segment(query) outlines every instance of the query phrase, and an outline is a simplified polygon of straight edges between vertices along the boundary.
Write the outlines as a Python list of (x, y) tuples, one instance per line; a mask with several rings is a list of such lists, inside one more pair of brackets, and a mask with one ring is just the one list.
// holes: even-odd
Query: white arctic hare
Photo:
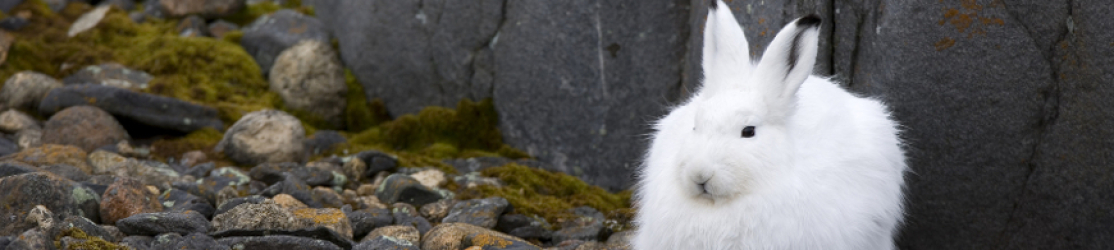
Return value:
[(632, 242), (634, 249), (838, 249), (858, 250), (894, 249), (893, 235), (902, 220), (903, 178), (906, 166), (898, 135), (898, 125), (890, 119), (887, 109), (880, 101), (854, 96), (827, 79), (810, 76), (817, 52), (820, 19), (814, 15), (792, 21), (778, 33), (759, 62), (753, 66), (742, 30), (726, 4), (712, 3), (704, 30), (703, 66), (705, 78), (701, 90), (686, 103), (675, 108), (655, 125), (656, 132), (641, 171), (637, 197), (636, 233)]

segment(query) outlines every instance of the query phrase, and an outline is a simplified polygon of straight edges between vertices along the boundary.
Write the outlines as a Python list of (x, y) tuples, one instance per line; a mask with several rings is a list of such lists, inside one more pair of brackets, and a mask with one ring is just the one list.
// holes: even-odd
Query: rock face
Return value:
[(671, 0), (635, 1), (514, 1), (488, 0), (423, 2), (419, 1), (347, 1), (313, 1), (315, 9), (330, 28), (337, 36), (344, 61), (363, 84), (368, 99), (381, 98), (392, 115), (414, 113), (428, 105), (451, 106), (462, 98), (479, 99), (493, 97), (501, 118), (501, 128), (507, 142), (592, 183), (618, 189), (630, 186), (632, 169), (645, 148), (640, 136), (649, 132), (646, 120), (662, 115), (665, 107), (678, 98), (682, 80), (682, 62), (685, 51), (688, 19), (686, 2)]
[(314, 40), (324, 43), (329, 43), (329, 36), (327, 31), (320, 21), (313, 17), (307, 16), (292, 10), (281, 10), (272, 14), (258, 18), (254, 22), (243, 29), (243, 36), (240, 43), (244, 48), (256, 61), (265, 74), (272, 68), (276, 58), (285, 50), (304, 40)]
[(27, 110), (36, 110), (43, 96), (52, 89), (62, 86), (62, 83), (52, 77), (40, 73), (28, 71), (23, 71), (16, 74), (7, 79), (0, 91), (0, 100), (6, 107)]
[(244, 116), (225, 132), (224, 137), (215, 147), (215, 151), (223, 151), (229, 158), (242, 164), (255, 165), (266, 162), (304, 162), (305, 155), (303, 142), (305, 138), (305, 131), (298, 119), (284, 112), (275, 110), (264, 110), (250, 113)]
[(208, 128), (219, 130), (223, 129), (223, 124), (218, 117), (218, 113), (216, 109), (171, 98), (137, 92), (115, 87), (96, 84), (78, 84), (52, 90), (45, 96), (41, 105), (38, 110), (42, 115), (49, 115), (71, 106), (87, 105), (97, 107), (117, 116), (135, 121), (149, 126), (188, 133), (199, 129)]
[(320, 117), (334, 127), (342, 127), (344, 123), (344, 112), (346, 108), (346, 97), (348, 89), (345, 83), (344, 69), (336, 55), (335, 51), (325, 42), (310, 39), (304, 40), (285, 50), (275, 59), (274, 64), (270, 71), (269, 78), (271, 91), (278, 93), (282, 98), (286, 107), (307, 112)]
[(130, 138), (128, 134), (116, 119), (108, 113), (98, 108), (87, 106), (75, 106), (63, 110), (54, 115), (45, 123), (42, 140), (43, 143), (54, 144), (72, 145), (81, 148), (86, 151), (90, 151), (105, 145), (111, 145)]

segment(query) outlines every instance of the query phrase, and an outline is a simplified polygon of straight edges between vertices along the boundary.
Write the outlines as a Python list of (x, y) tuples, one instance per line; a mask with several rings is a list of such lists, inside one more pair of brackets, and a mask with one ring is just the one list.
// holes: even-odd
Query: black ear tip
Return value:
[(718, 1), (720, 0), (710, 0), (710, 8), (713, 9), (717, 9), (718, 7)]
[(814, 14), (810, 14), (804, 17), (803, 17), (797, 21), (797, 25), (802, 27), (803, 28), (809, 28), (819, 26), (822, 22), (822, 20), (818, 15)]

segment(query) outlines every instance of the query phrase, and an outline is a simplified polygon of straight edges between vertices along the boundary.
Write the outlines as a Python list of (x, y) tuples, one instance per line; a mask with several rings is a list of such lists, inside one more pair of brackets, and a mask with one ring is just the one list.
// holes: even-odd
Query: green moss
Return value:
[(345, 69), (345, 75), (346, 85), (348, 89), (347, 96), (347, 106), (345, 113), (346, 128), (350, 131), (363, 131), (380, 124), (390, 119), (381, 101), (377, 99), (371, 102), (367, 101), (362, 84), (358, 82), (351, 70)]
[(599, 187), (587, 184), (575, 177), (560, 173), (556, 173), (524, 166), (512, 163), (504, 166), (485, 169), (481, 175), (498, 178), (506, 184), (502, 187), (483, 185), (471, 189), (458, 191), (460, 199), (484, 198), (489, 197), (502, 197), (508, 200), (515, 209), (516, 213), (528, 215), (537, 215), (553, 222), (558, 222), (575, 216), (567, 210), (580, 206), (589, 206), (609, 215), (627, 213), (631, 206), (631, 192), (610, 193)]
[(67, 246), (64, 250), (122, 250), (130, 249), (107, 241), (99, 237), (87, 235), (82, 229), (72, 227), (61, 231), (63, 232), (55, 237), (54, 242), (55, 247), (59, 249), (63, 249), (61, 243), (61, 238), (67, 236), (85, 241)]
[(236, 31), (230, 31), (224, 34), (223, 38), (221, 39), (225, 41), (234, 44), (240, 44), (243, 36), (243, 31), (239, 30), (234, 30)]
[(430, 107), (423, 109), (418, 115), (405, 115), (395, 120), (384, 124), (382, 138), (385, 143), (399, 149), (412, 150), (420, 150), (435, 143), (448, 143), (456, 146), (461, 149), (497, 150), (503, 145), (501, 135), (497, 128), (498, 120), (491, 98), (477, 103), (463, 99), (458, 105), (456, 110), (438, 107)]

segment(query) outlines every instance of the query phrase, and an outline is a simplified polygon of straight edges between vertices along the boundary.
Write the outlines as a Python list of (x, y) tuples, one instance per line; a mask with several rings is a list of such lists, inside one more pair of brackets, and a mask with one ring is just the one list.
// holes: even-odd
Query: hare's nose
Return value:
[(702, 183), (698, 183), (698, 186), (701, 192), (704, 193), (708, 193), (706, 186), (707, 181)]

